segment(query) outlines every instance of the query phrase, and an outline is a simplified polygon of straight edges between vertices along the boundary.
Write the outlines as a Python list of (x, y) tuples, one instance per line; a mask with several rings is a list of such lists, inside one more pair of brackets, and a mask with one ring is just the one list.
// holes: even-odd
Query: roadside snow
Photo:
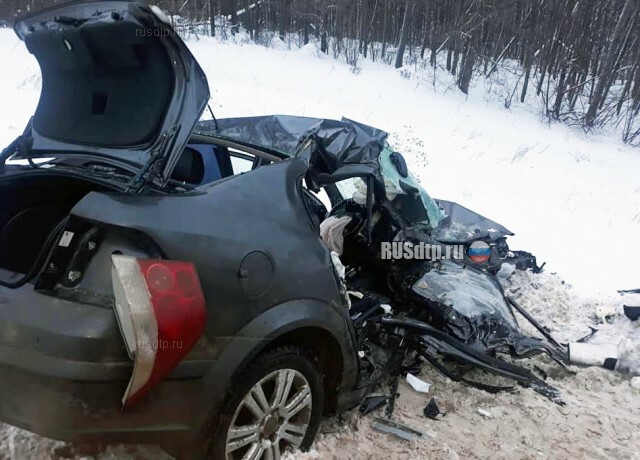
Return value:
[[(394, 420), (429, 434), (429, 439), (407, 442), (376, 432), (372, 427), (373, 416), (384, 416), (384, 409), (363, 417), (356, 410), (325, 420), (312, 452), (288, 455), (287, 460), (336, 459), (363, 460), (373, 458), (453, 460), (475, 458), (510, 459), (516, 458), (537, 459), (640, 459), (640, 384), (627, 375), (594, 367), (588, 368), (571, 366), (572, 375), (546, 359), (539, 357), (523, 361), (526, 366), (536, 365), (548, 374), (547, 383), (559, 389), (567, 406), (559, 407), (532, 390), (522, 388), (513, 393), (492, 394), (450, 381), (428, 365), (418, 377), (432, 384), (428, 395), (416, 393), (401, 378)], [(613, 297), (611, 303), (577, 300), (557, 276), (517, 272), (506, 284), (506, 288), (547, 327), (563, 340), (574, 340), (588, 332), (596, 307), (606, 312), (619, 305), (619, 299)], [(640, 345), (640, 322), (633, 323), (618, 312), (607, 323), (597, 325), (599, 331), (590, 343), (617, 343), (623, 334), (633, 338)], [(448, 414), (438, 421), (427, 419), (422, 413), (433, 396), (442, 412)], [(640, 365), (640, 349), (636, 348), (634, 354), (626, 357), (631, 364)], [(492, 418), (486, 418), (478, 413), (478, 408), (491, 412)], [(388, 394), (388, 390), (381, 388), (379, 394)], [(499, 383), (494, 378), (486, 382)]]
[[(371, 426), (375, 415), (383, 416), (384, 409), (364, 417), (354, 410), (343, 415), (325, 420), (311, 452), (286, 455), (287, 460), (329, 460), (408, 459), (427, 458), (433, 460), (483, 459), (509, 460), (514, 459), (633, 459), (639, 459), (640, 432), (640, 391), (631, 387), (628, 380), (617, 374), (597, 368), (580, 369), (575, 376), (553, 377), (548, 380), (565, 394), (568, 404), (561, 408), (529, 390), (494, 395), (452, 382), (427, 367), (421, 376), (433, 383), (432, 395), (423, 395), (412, 391), (405, 382), (401, 382), (394, 420), (431, 435), (424, 439), (408, 442), (375, 431)], [(427, 419), (422, 412), (433, 395), (445, 417), (438, 421)], [(492, 413), (492, 418), (486, 418), (477, 412), (479, 408)]]
[[(635, 239), (640, 233), (640, 151), (626, 147), (611, 137), (587, 137), (564, 126), (541, 124), (533, 111), (522, 108), (507, 110), (475, 93), (468, 98), (456, 92), (438, 93), (431, 86), (388, 67), (365, 61), (354, 74), (350, 67), (318, 53), (312, 45), (299, 50), (269, 49), (246, 43), (219, 43), (207, 37), (188, 43), (207, 74), (212, 92), (212, 107), (217, 117), (258, 115), (278, 113), (337, 118), (343, 115), (392, 132), (392, 140), (432, 196), (457, 202), (503, 224), (518, 235), (509, 239), (512, 248), (529, 250), (548, 263), (544, 275), (516, 274), (507, 283), (522, 304), (562, 339), (574, 339), (583, 335), (598, 317), (606, 317), (594, 341), (620, 343), (624, 365), (640, 374), (640, 326), (621, 315), (622, 303), (640, 305), (640, 299), (616, 294), (617, 289), (640, 288), (640, 246)], [(549, 375), (567, 396), (568, 406), (560, 409), (529, 390), (507, 395), (489, 395), (449, 381), (428, 369), (419, 377), (433, 383), (432, 393), (447, 415), (441, 423), (425, 419), (421, 414), (431, 395), (416, 395), (403, 382), (396, 415), (401, 421), (436, 434), (436, 439), (406, 444), (372, 431), (369, 420), (351, 412), (342, 418), (326, 420), (314, 453), (300, 454), (295, 458), (416, 458), (428, 454), (430, 458), (492, 457), (497, 458), (639, 458), (640, 434), (640, 392), (630, 386), (628, 376), (597, 369), (579, 369), (576, 376)], [(0, 30), (0, 145), (6, 145), (22, 131), (37, 104), (41, 81), (37, 64), (10, 30)], [(0, 458), (50, 458), (82, 457), (62, 445), (0, 424)], [(153, 458), (145, 447), (132, 452), (116, 446), (97, 458)], [(489, 410), (495, 417), (488, 421), (475, 412), (478, 407)]]
[[(640, 321), (632, 321), (624, 315), (623, 305), (640, 305), (640, 294), (635, 294), (588, 297), (576, 296), (562, 280), (559, 276), (549, 273), (533, 274), (529, 272), (516, 271), (504, 284), (506, 291), (528, 311), (560, 341), (571, 342), (587, 335), (592, 327), (599, 331), (587, 342), (593, 344), (613, 344), (618, 346), (618, 370), (640, 376)], [(526, 327), (526, 321), (520, 321), (521, 326)], [(531, 334), (536, 334), (535, 330), (530, 330)]]

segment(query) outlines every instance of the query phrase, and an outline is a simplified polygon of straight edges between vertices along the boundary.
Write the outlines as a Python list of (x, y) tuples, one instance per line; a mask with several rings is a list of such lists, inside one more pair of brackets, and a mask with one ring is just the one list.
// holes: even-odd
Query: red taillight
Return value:
[(123, 398), (123, 408), (129, 407), (146, 394), (175, 368), (195, 344), (204, 331), (206, 319), (205, 301), (195, 266), (191, 263), (176, 261), (140, 259), (127, 256), (113, 255), (112, 277), (118, 322), (130, 356), (134, 359), (134, 368), (131, 380)]

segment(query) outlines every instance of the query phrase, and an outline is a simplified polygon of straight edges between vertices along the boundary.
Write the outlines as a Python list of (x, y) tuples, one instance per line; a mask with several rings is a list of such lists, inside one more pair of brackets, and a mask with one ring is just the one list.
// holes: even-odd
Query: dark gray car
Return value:
[[(514, 380), (560, 403), (559, 393), (530, 371), (497, 358), (506, 353), (518, 358), (544, 352), (563, 364), (568, 352), (503, 291), (495, 276), (504, 263), (523, 269), (540, 270), (531, 254), (509, 250), (505, 240), (511, 231), (452, 202), (432, 199), (407, 170), (405, 159), (388, 144), (386, 132), (356, 122), (280, 116), (198, 121), (209, 98), (208, 83), (200, 67), (160, 11), (137, 1), (76, 2), (20, 18), (14, 29), (40, 64), (43, 82), (39, 104), (27, 130), (0, 154), (0, 420), (45, 436), (76, 442), (126, 442), (159, 444), (176, 455), (215, 458), (278, 458), (285, 449), (310, 447), (322, 415), (355, 406), (376, 385), (425, 360), (453, 379), (495, 392), (509, 389), (472, 381), (450, 369), (479, 368)], [(380, 248), (393, 243), (462, 248), (456, 260), (387, 260)], [(529, 337), (518, 330), (515, 310), (535, 325), (543, 338)], [(328, 222), (346, 222), (334, 238), (324, 235)]]

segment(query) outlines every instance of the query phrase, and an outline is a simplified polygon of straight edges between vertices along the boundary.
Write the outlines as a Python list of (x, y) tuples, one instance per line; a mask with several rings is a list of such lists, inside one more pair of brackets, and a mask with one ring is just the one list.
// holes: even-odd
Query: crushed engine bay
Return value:
[[(558, 391), (528, 369), (509, 361), (543, 353), (548, 355), (562, 367), (569, 362), (568, 346), (558, 343), (523, 309), (505, 294), (497, 276), (502, 268), (540, 271), (534, 256), (525, 252), (510, 251), (505, 238), (513, 234), (504, 227), (455, 203), (433, 200), (409, 172), (401, 154), (392, 150), (382, 132), (344, 119), (342, 126), (318, 124), (301, 148), (300, 156), (308, 155), (309, 170), (305, 179), (311, 190), (334, 185), (343, 198), (321, 223), (321, 235), (333, 254), (334, 264), (339, 266), (358, 339), (362, 368), (362, 385), (372, 385), (389, 375), (398, 375), (408, 366), (416, 366), (425, 361), (450, 378), (489, 391), (509, 391), (514, 387), (492, 385), (467, 379), (464, 374), (470, 369), (480, 369), (529, 387), (559, 404), (564, 404)], [(382, 257), (381, 248), (390, 242), (405, 247), (427, 244), (438, 257), (427, 257), (420, 260)], [(519, 327), (516, 312), (540, 331), (540, 337), (527, 336)], [(487, 249), (487, 257), (479, 261), (469, 249), (477, 242)], [(448, 251), (446, 247), (454, 245), (462, 250)]]

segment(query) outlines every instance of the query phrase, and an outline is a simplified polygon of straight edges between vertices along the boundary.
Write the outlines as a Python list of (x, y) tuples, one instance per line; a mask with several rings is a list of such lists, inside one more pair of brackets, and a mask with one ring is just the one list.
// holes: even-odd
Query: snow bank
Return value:
[[(594, 344), (615, 344), (618, 348), (618, 370), (640, 376), (640, 321), (632, 321), (624, 315), (623, 305), (640, 305), (640, 294), (585, 297), (575, 295), (559, 276), (548, 273), (534, 274), (528, 272), (516, 271), (509, 279), (503, 282), (505, 291), (523, 306), (527, 310), (560, 341), (566, 343), (575, 341), (589, 334), (592, 327), (598, 331), (588, 342)], [(529, 328), (529, 332), (534, 335), (540, 335), (523, 320), (519, 324), (524, 328)]]

